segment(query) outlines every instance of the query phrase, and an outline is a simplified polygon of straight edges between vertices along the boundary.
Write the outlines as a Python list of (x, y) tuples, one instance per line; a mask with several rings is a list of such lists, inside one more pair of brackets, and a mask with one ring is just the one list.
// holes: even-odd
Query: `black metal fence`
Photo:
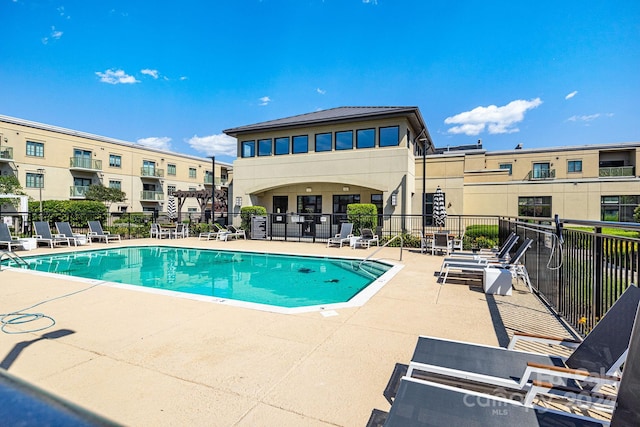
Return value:
[[(524, 259), (524, 263), (535, 291), (560, 315), (581, 333), (586, 334), (606, 312), (629, 285), (638, 283), (638, 267), (640, 260), (639, 247), (640, 239), (636, 237), (628, 237), (610, 234), (612, 230), (629, 230), (633, 232), (640, 232), (640, 224), (592, 221), (562, 220), (562, 241), (558, 236), (556, 226), (542, 223), (526, 222), (513, 218), (503, 218), (500, 222), (501, 236), (515, 230), (521, 239), (532, 238), (534, 242)], [(604, 228), (608, 228), (609, 234), (603, 233)]]

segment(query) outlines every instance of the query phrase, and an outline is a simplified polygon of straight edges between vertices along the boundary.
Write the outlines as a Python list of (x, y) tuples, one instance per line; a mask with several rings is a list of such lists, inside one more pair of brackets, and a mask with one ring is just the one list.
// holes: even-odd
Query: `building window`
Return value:
[(173, 176), (175, 176), (177, 171), (176, 165), (174, 164), (167, 164), (167, 174)]
[(377, 217), (378, 215), (377, 222), (378, 226), (381, 226), (383, 223), (383, 194), (379, 193), (381, 194), (371, 194), (371, 202), (375, 207), (376, 205), (377, 213)]
[[(434, 225), (433, 215), (434, 207), (434, 199), (435, 193), (425, 193), (425, 225), (429, 226)], [(446, 193), (443, 192), (443, 200), (446, 207)]]
[(174, 185), (168, 185), (167, 188), (167, 195), (170, 196), (174, 194), (176, 190), (176, 186)]
[(121, 168), (121, 157), (120, 155), (110, 154), (109, 157), (109, 166), (112, 167), (117, 168)]
[(27, 141), (26, 144), (26, 155), (29, 156), (40, 157), (44, 157), (44, 143), (37, 142), (31, 141)]
[(293, 154), (307, 153), (308, 151), (308, 136), (306, 135), (303, 135), (299, 136), (294, 136), (293, 139)]
[(270, 139), (260, 139), (262, 140), (258, 140), (258, 156), (271, 156), (272, 152), (272, 140)]
[(551, 196), (536, 196), (534, 197), (519, 197), (518, 202), (518, 215), (523, 217), (550, 218), (552, 209), (551, 202)]
[(550, 163), (534, 163), (533, 166), (532, 175), (532, 179), (546, 179), (551, 177)]
[(332, 134), (330, 133), (315, 134), (315, 146), (314, 151), (319, 152), (332, 151)]
[(273, 213), (279, 213), (286, 214), (286, 213), (288, 209), (288, 196), (273, 196)]
[(395, 146), (399, 145), (399, 126), (393, 126), (391, 127), (381, 127), (379, 130), (379, 147)]
[(363, 129), (356, 131), (356, 148), (360, 149), (361, 148), (371, 148), (375, 147), (375, 129)]
[(349, 150), (353, 149), (353, 131), (343, 131), (339, 132), (336, 132), (336, 150)]
[(188, 187), (188, 191), (197, 191), (196, 187)]
[(582, 172), (582, 160), (569, 160), (567, 166), (567, 170), (569, 173), (576, 172)]
[(285, 155), (290, 153), (290, 148), (289, 137), (280, 137), (275, 139), (275, 155)]
[(640, 203), (640, 196), (636, 195), (625, 195), (623, 196), (601, 196), (601, 220), (605, 221), (626, 222), (635, 222), (633, 215), (634, 210)]
[[(297, 212), (303, 214), (320, 214), (322, 211), (322, 196), (318, 195), (306, 195), (302, 196), (297, 196)], [(310, 215), (309, 219), (315, 218), (316, 222), (319, 223), (319, 215)]]
[(360, 194), (354, 194), (352, 195), (333, 195), (333, 223), (338, 224), (347, 221), (347, 205), (349, 204), (360, 203)]
[(44, 188), (44, 174), (36, 173), (28, 173), (30, 172), (26, 173), (26, 187), (29, 188)]
[(195, 179), (197, 177), (197, 173), (196, 168), (192, 168), (190, 167), (188, 171), (189, 175), (189, 178)]
[(121, 190), (121, 181), (113, 180), (109, 180), (109, 188), (111, 188)]
[(241, 155), (244, 159), (245, 158), (255, 157), (255, 141), (243, 141), (241, 144)]
[(197, 213), (198, 211), (198, 209), (194, 207), (189, 207), (188, 209), (187, 207), (187, 212), (191, 214), (192, 213)]
[(500, 169), (505, 169), (509, 171), (508, 174), (511, 175), (512, 175), (512, 164), (510, 163), (503, 163), (499, 164), (499, 166)]

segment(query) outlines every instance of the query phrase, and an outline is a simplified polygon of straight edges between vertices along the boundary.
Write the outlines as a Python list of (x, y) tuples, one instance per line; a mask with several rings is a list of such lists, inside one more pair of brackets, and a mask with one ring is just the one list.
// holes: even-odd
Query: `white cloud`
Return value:
[(189, 79), (185, 76), (182, 76), (178, 79), (181, 81), (182, 81)]
[(237, 141), (236, 139), (225, 134), (217, 134), (213, 135), (200, 137), (196, 135), (186, 141), (195, 150), (208, 156), (219, 155), (226, 155), (235, 157), (237, 154)]
[(104, 72), (97, 72), (94, 73), (100, 77), (100, 81), (104, 83), (114, 84), (127, 84), (140, 83), (134, 76), (128, 75), (122, 70), (108, 70)]
[(266, 96), (264, 97), (262, 97), (258, 100), (260, 100), (260, 104), (258, 105), (264, 106), (268, 105), (271, 101), (270, 97)]
[(492, 105), (485, 107), (481, 106), (477, 107), (470, 111), (460, 113), (445, 119), (445, 124), (454, 124), (459, 125), (448, 129), (448, 133), (471, 135), (477, 135), (487, 129), (490, 134), (512, 133), (520, 131), (514, 124), (521, 122), (524, 118), (524, 114), (529, 110), (537, 107), (543, 103), (539, 97), (531, 100), (515, 100), (504, 106), (499, 107)]
[(41, 39), (42, 43), (46, 45), (51, 40), (57, 40), (61, 38), (63, 34), (63, 32), (55, 29), (55, 26), (52, 26), (50, 35), (48, 37), (44, 37)]
[(149, 69), (142, 69), (141, 72), (143, 74), (148, 75), (155, 79), (159, 78), (158, 77), (158, 72), (157, 70)]
[(365, 4), (370, 4), (377, 5), (377, 0), (363, 0), (361, 1)]
[(147, 138), (142, 138), (137, 140), (136, 143), (143, 146), (151, 148), (169, 151), (172, 149), (170, 144), (171, 138), (167, 137), (149, 137)]
[(575, 115), (570, 117), (565, 121), (580, 122), (590, 122), (603, 116), (606, 117), (611, 117), (615, 114), (611, 113), (602, 114), (600, 113), (594, 113), (596, 114), (584, 115)]
[(326, 90), (320, 89), (322, 88), (317, 88), (316, 91), (319, 94), (324, 95), (326, 94)]
[(574, 91), (570, 93), (565, 96), (566, 101), (567, 100), (573, 98), (576, 94), (577, 96), (578, 91)]

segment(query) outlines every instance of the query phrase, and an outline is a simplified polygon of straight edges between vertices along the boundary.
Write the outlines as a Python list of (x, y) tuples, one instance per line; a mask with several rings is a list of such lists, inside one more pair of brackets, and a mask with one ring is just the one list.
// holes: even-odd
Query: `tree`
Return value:
[[(0, 195), (4, 194), (27, 195), (23, 192), (19, 181), (17, 177), (12, 175), (4, 175), (0, 177)], [(0, 205), (7, 204), (11, 204), (18, 209), (20, 203), (19, 199), (11, 198), (0, 198)]]
[(111, 204), (115, 202), (126, 202), (126, 193), (116, 188), (106, 187), (102, 185), (90, 185), (85, 194), (86, 200), (90, 200), (103, 202), (109, 208)]

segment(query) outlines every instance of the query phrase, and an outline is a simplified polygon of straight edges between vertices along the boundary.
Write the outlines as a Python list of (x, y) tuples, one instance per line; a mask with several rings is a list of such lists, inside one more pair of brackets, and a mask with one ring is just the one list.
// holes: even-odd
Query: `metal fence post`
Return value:
[(594, 260), (593, 295), (593, 316), (594, 316), (592, 325), (595, 325), (596, 319), (600, 319), (602, 316), (601, 310), (602, 306), (602, 287), (603, 257), (603, 244), (602, 227), (594, 227)]

